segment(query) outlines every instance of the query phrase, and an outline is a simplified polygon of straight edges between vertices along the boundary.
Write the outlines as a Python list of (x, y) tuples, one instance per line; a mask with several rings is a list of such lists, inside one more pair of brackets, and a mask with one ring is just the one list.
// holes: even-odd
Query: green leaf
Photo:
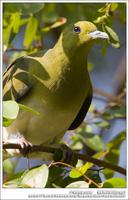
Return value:
[(16, 35), (16, 32), (15, 34), (12, 30), (11, 32), (8, 43), (8, 47), (11, 46), (12, 43)]
[(14, 101), (10, 100), (8, 101), (3, 101), (3, 117), (9, 119), (16, 119), (19, 112), (19, 107), (17, 103)]
[(86, 171), (84, 166), (86, 165), (81, 166), (83, 167), (79, 167), (71, 170), (69, 176), (72, 178), (78, 178), (84, 175), (85, 171)]
[(13, 163), (11, 159), (7, 159), (3, 161), (3, 169), (4, 173), (10, 174), (14, 173), (14, 167), (15, 163), (14, 162)]
[(19, 182), (20, 179), (18, 178), (11, 180), (4, 183), (3, 187), (6, 188), (18, 188)]
[(97, 24), (101, 24), (105, 23), (108, 17), (106, 16), (108, 15), (104, 15), (100, 17), (99, 16), (96, 20), (92, 21)]
[(111, 3), (110, 10), (110, 11), (114, 12), (118, 7), (118, 3)]
[(31, 16), (26, 27), (24, 39), (24, 45), (27, 47), (29, 47), (32, 42), (34, 39), (35, 35), (37, 31), (38, 25), (38, 21), (36, 17), (32, 16)]
[(105, 13), (107, 9), (107, 5), (105, 5), (105, 6), (100, 8), (98, 11), (100, 13)]
[(21, 177), (24, 176), (22, 175), (26, 173), (26, 171), (21, 171), (23, 172), (15, 173), (17, 174), (13, 173), (12, 172), (11, 177), (14, 178), (10, 180), (5, 182), (4, 185), (5, 188), (18, 188), (21, 180)]
[(102, 140), (99, 135), (93, 133), (89, 133), (84, 131), (85, 132), (80, 132), (78, 136), (79, 136), (80, 140), (84, 142), (87, 146), (96, 151), (102, 151), (104, 148), (104, 144)]
[(74, 182), (66, 186), (66, 188), (89, 188), (89, 183), (88, 183), (84, 181), (76, 181), (78, 182)]
[(7, 126), (11, 125), (11, 123), (15, 120), (4, 118), (3, 116), (3, 126), (5, 127), (9, 127)]
[(60, 167), (62, 166), (58, 167), (53, 165), (53, 167), (52, 165), (49, 169), (49, 175), (47, 183), (46, 188), (51, 188), (55, 187), (55, 185), (59, 187), (63, 187), (63, 188), (70, 183), (71, 183), (71, 179), (67, 176), (64, 175), (68, 173), (66, 169), (63, 168), (65, 167)]
[[(87, 170), (93, 166), (94, 164), (89, 162), (85, 162), (87, 163), (85, 164), (81, 167), (76, 168), (71, 170), (69, 176), (72, 178), (79, 178), (79, 177), (84, 175), (87, 171)], [(105, 155), (107, 153), (103, 151), (98, 153), (94, 155), (93, 154), (93, 158), (97, 158), (98, 159)]]
[(17, 103), (14, 101), (11, 100), (7, 101), (3, 101), (3, 126), (6, 127), (7, 127), (16, 119), (19, 112), (19, 107)]
[(111, 45), (115, 48), (119, 48), (120, 46), (120, 41), (118, 36), (114, 30), (110, 27), (106, 25), (104, 26), (103, 27), (103, 28), (107, 33), (109, 36), (110, 40), (109, 41)]
[(116, 112), (113, 113), (115, 114), (113, 115), (118, 118), (121, 117), (126, 117), (126, 107), (124, 106), (120, 107), (115, 107), (111, 110)]
[(72, 144), (70, 144), (71, 149), (74, 150), (81, 150), (83, 147), (83, 145), (81, 141), (77, 141), (75, 140), (74, 142), (74, 137), (72, 137)]
[(33, 108), (31, 108), (28, 106), (22, 104), (18, 104), (20, 109), (30, 112), (36, 115), (40, 115), (40, 113)]
[(17, 13), (13, 13), (11, 17), (12, 23), (13, 32), (16, 33), (20, 32), (19, 31), (20, 25), (20, 21), (21, 13), (19, 12), (15, 12)]
[(104, 121), (96, 122), (95, 123), (96, 125), (102, 128), (106, 129), (110, 128), (110, 123), (108, 121), (102, 120)]
[(43, 10), (44, 4), (45, 3), (16, 3), (12, 2), (14, 3), (5, 3), (4, 6), (4, 12), (6, 12), (13, 13), (18, 11), (25, 15), (26, 14), (34, 13), (32, 14), (39, 12), (42, 8)]
[(126, 132), (124, 131), (122, 132), (121, 132), (116, 136), (108, 143), (107, 143), (106, 147), (107, 146), (108, 151), (110, 151), (114, 149), (117, 149), (115, 150), (119, 149), (119, 148), (121, 144), (126, 138)]
[(20, 26), (22, 26), (26, 24), (27, 22), (28, 24), (29, 18), (23, 18), (25, 19), (21, 19), (20, 22)]
[(4, 29), (3, 40), (4, 46), (5, 44), (8, 48), (9, 43), (10, 45), (11, 43), (14, 38), (16, 34), (17, 33), (18, 33), (20, 26), (20, 18), (21, 20), (20, 16), (21, 16), (20, 12), (15, 12), (17, 13), (12, 13), (9, 19), (9, 21)]
[[(87, 173), (87, 175), (89, 178), (90, 179), (94, 181), (94, 182), (99, 184), (99, 186), (102, 181), (101, 178), (101, 173), (100, 175), (99, 171), (97, 171), (89, 170)], [(89, 186), (91, 188), (97, 188), (97, 187), (92, 181)]]
[[(117, 165), (119, 160), (120, 151), (120, 147), (122, 143), (125, 139), (126, 138), (126, 134), (125, 132), (121, 132), (108, 143), (107, 143), (106, 147), (107, 145), (107, 150), (109, 153), (108, 152), (104, 158), (104, 160), (110, 163), (114, 162), (112, 163), (116, 165)], [(114, 175), (114, 171), (113, 171), (109, 169), (104, 169), (103, 172), (106, 178), (110, 178)]]
[(118, 3), (110, 3), (110, 6), (109, 3), (107, 4), (103, 7), (98, 10), (99, 13), (108, 13), (110, 10), (110, 12), (114, 12), (118, 7)]
[(46, 185), (48, 178), (49, 171), (47, 165), (43, 164), (45, 165), (43, 165), (39, 167), (37, 167), (33, 169), (29, 170), (30, 171), (26, 173), (23, 177), (20, 184), (21, 187), (38, 188), (44, 188)]
[(106, 112), (103, 114), (103, 118), (106, 119), (121, 118), (126, 118), (126, 107), (124, 106), (113, 106), (111, 107), (104, 111)]
[(103, 182), (103, 188), (126, 188), (126, 180), (123, 178), (112, 178), (110, 179), (109, 179)]
[(12, 24), (10, 23), (7, 27), (3, 29), (3, 43), (6, 47), (7, 50), (9, 39), (11, 34), (12, 28)]

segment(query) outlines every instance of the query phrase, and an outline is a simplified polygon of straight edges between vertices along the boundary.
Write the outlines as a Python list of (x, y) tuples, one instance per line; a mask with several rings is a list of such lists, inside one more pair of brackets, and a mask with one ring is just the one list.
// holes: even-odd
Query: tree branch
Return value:
[(31, 48), (17, 48), (11, 47), (13, 48), (9, 48), (5, 51), (9, 52), (14, 51), (20, 52), (23, 51), (27, 51), (27, 52), (33, 49), (37, 48), (38, 49), (42, 49), (43, 48), (42, 44), (38, 43), (40, 44), (37, 44)]
[(9, 48), (5, 51), (9, 52), (14, 51), (20, 52), (23, 51), (29, 51), (31, 49), (20, 48), (22, 49), (16, 48), (11, 47), (13, 48)]
[[(77, 156), (77, 158), (82, 160), (85, 161), (93, 163), (96, 165), (100, 166), (101, 167), (107, 168), (120, 173), (124, 175), (126, 175), (126, 169), (123, 168), (119, 166), (114, 165), (110, 163), (106, 162), (105, 161), (94, 158), (87, 155), (81, 154), (75, 152), (75, 156)], [(55, 154), (54, 153), (59, 149), (52, 147), (51, 147), (40, 145), (33, 145), (30, 149), (29, 153), (38, 152), (46, 152)], [(3, 144), (3, 149), (19, 149), (20, 151), (21, 147), (19, 144), (15, 144), (9, 143), (7, 144)]]
[(102, 90), (95, 87), (93, 88), (94, 92), (95, 94), (96, 92), (96, 94), (104, 97), (111, 101), (116, 102), (116, 103), (124, 105), (125, 103), (124, 102), (119, 95), (114, 95), (106, 92)]

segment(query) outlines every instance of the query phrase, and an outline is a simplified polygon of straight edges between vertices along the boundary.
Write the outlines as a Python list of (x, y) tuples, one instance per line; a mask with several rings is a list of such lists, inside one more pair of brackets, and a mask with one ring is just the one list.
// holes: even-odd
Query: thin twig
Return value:
[(9, 52), (12, 51), (16, 51), (20, 52), (23, 51), (27, 51), (27, 52), (36, 48), (38, 49), (42, 49), (42, 47), (43, 49), (42, 44), (38, 44), (33, 47), (28, 49), (24, 48), (15, 48), (11, 47), (13, 48), (9, 48), (5, 51)]
[[(98, 165), (98, 166), (110, 169), (114, 171), (116, 171), (122, 174), (126, 175), (126, 169), (123, 168), (119, 166), (111, 164), (112, 163), (105, 162), (105, 161), (94, 158), (87, 155), (81, 154), (75, 152), (75, 156), (79, 159), (84, 160), (82, 161), (86, 161), (96, 164), (94, 165)], [(32, 146), (29, 152), (29, 153), (38, 152), (43, 152), (56, 153), (54, 152), (58, 150), (59, 149), (52, 147), (51, 147), (40, 145), (35, 145), (33, 146)], [(3, 144), (3, 149), (21, 149), (21, 146), (18, 144), (13, 144), (9, 143), (7, 144)]]
[(95, 94), (94, 93), (93, 98), (104, 102), (107, 102), (110, 101), (102, 96), (97, 96), (99, 95)]
[(5, 51), (9, 52), (12, 51), (19, 51), (17, 52), (24, 51), (30, 51), (30, 49), (20, 48), (22, 49), (14, 48), (9, 48)]
[(73, 169), (80, 173), (87, 181), (88, 179), (89, 184), (92, 183), (98, 188), (100, 188), (100, 185), (95, 182), (87, 176), (85, 174), (81, 174), (83, 173), (76, 168), (71, 165), (67, 164), (68, 163), (58, 162), (54, 162), (50, 165), (64, 165), (65, 166)]
[(124, 102), (118, 95), (116, 96), (112, 94), (106, 92), (102, 90), (95, 87), (93, 88), (94, 92), (95, 93), (102, 96), (107, 98), (108, 99), (113, 102), (115, 102), (119, 104), (123, 104), (121, 105), (126, 104)]

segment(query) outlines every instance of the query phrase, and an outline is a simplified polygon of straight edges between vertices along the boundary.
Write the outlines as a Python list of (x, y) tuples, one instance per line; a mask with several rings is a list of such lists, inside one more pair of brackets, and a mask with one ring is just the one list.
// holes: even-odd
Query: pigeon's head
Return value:
[(60, 41), (63, 48), (67, 51), (73, 51), (79, 48), (81, 50), (86, 49), (88, 50), (93, 45), (96, 40), (101, 39), (109, 39), (108, 34), (104, 32), (98, 30), (96, 26), (92, 23), (88, 21), (79, 21), (73, 24), (68, 25), (64, 30), (61, 35), (59, 41)]

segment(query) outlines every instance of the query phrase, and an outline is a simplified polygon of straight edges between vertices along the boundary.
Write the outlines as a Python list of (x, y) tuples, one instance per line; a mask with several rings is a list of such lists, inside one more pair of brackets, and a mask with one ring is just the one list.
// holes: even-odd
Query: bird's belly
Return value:
[(75, 109), (74, 111), (70, 110), (68, 111), (67, 109), (66, 111), (58, 110), (55, 108), (51, 108), (39, 107), (38, 110), (40, 110), (41, 114), (41, 115), (38, 116), (34, 114), (25, 112), (22, 111), (19, 115), (17, 119), (12, 123), (12, 125), (7, 128), (8, 132), (12, 133), (10, 134), (15, 134), (19, 133), (23, 135), (25, 138), (26, 139), (33, 144), (43, 144), (41, 143), (47, 144), (51, 144), (55, 141), (56, 141), (63, 136), (73, 120), (73, 116), (75, 115)]
[(20, 112), (17, 119), (12, 123), (12, 125), (7, 128), (9, 132), (14, 133), (21, 133), (25, 138), (26, 139), (33, 144), (40, 144), (44, 143), (45, 144), (52, 143), (58, 139), (56, 138), (60, 138), (63, 136), (74, 120), (80, 109), (86, 97), (88, 92), (88, 88), (86, 88), (87, 83), (85, 81), (83, 82), (82, 83), (83, 87), (73, 86), (73, 84), (71, 88), (64, 85), (64, 88), (59, 91), (54, 93), (49, 92), (49, 96), (47, 99), (47, 95), (44, 95), (44, 90), (41, 95), (31, 98), (31, 100), (23, 101), (22, 104), (24, 104), (36, 110), (40, 113), (40, 115), (36, 115), (27, 111), (20, 111)]
[[(48, 144), (52, 143), (51, 144), (55, 141), (56, 141), (60, 138), (61, 139), (73, 121), (79, 111), (80, 107), (81, 107), (82, 103), (79, 99), (79, 101), (76, 100), (74, 105), (74, 100), (71, 105), (70, 107), (68, 103), (67, 103), (62, 107), (55, 104), (55, 102), (54, 101), (54, 105), (49, 105), (42, 102), (41, 99), (35, 100), (33, 98), (33, 102), (32, 100), (30, 104), (28, 101), (28, 106), (35, 109), (36, 110), (40, 113), (40, 115), (36, 115), (27, 111), (21, 111), (19, 114), (18, 118), (13, 122), (11, 126), (7, 128), (9, 132), (14, 133), (21, 133), (27, 140), (33, 144), (43, 144), (41, 143)], [(58, 103), (60, 102), (57, 99)]]
[(30, 120), (29, 124), (27, 128), (26, 138), (31, 142), (37, 144), (42, 144), (40, 143), (48, 144), (52, 144), (56, 142), (63, 137), (63, 136), (71, 123), (74, 113), (72, 112), (66, 112), (53, 109), (48, 111), (48, 109), (47, 108), (47, 113), (44, 112), (44, 115), (37, 117), (31, 117)]

